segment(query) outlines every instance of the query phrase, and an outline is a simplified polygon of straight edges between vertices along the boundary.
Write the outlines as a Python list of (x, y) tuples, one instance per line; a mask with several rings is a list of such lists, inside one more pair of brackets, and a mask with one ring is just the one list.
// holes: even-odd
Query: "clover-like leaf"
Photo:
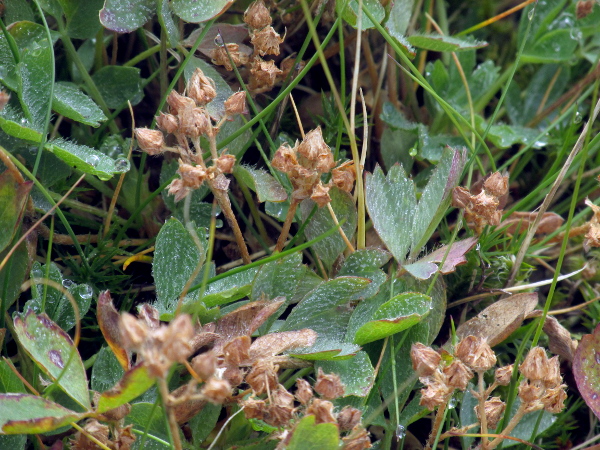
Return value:
[(598, 417), (600, 417), (600, 324), (597, 325), (592, 334), (588, 334), (583, 336), (578, 345), (573, 362), (573, 372), (577, 386), (581, 395), (588, 406), (594, 413)]
[(136, 398), (148, 390), (155, 383), (154, 379), (150, 376), (146, 367), (140, 363), (127, 371), (117, 385), (101, 394), (96, 411), (100, 413), (116, 408)]

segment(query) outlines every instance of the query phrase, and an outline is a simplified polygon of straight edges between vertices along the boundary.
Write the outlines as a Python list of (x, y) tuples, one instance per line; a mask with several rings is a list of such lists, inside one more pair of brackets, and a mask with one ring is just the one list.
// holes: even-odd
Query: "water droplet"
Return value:
[(404, 438), (406, 435), (406, 428), (404, 425), (400, 424), (399, 424), (396, 429), (396, 436), (399, 440), (404, 439)]
[(43, 273), (41, 269), (39, 268), (33, 268), (31, 274), (32, 278), (43, 278)]
[(79, 289), (79, 293), (80, 297), (84, 299), (88, 299), (92, 297), (93, 293), (93, 289), (90, 285), (84, 284), (85, 285), (81, 285)]
[(62, 282), (63, 287), (65, 287), (67, 289), (71, 288), (75, 283), (71, 280), (67, 279), (64, 279)]
[(129, 171), (130, 167), (130, 163), (128, 159), (124, 158), (120, 158), (114, 161), (114, 171), (118, 173), (124, 173)]
[(535, 10), (532, 8), (528, 13), (527, 15), (529, 20), (532, 20), (533, 19)]
[(42, 48), (38, 43), (34, 43), (31, 48), (30, 51), (31, 55), (35, 57), (39, 56), (42, 52)]
[(224, 42), (222, 37), (219, 33), (214, 39), (215, 45), (219, 46), (223, 46), (224, 44)]
[(449, 402), (448, 404), (448, 408), (450, 409), (454, 409), (456, 407), (457, 403), (457, 399), (454, 397), (452, 397)]
[(418, 152), (416, 147), (414, 147), (409, 150), (409, 154), (411, 157), (415, 157), (416, 156)]
[(582, 115), (578, 110), (575, 114), (574, 121), (574, 123), (580, 123), (582, 120)]
[(95, 155), (89, 155), (86, 159), (86, 163), (87, 163), (93, 167), (96, 167), (100, 161), (99, 157)]
[(24, 118), (20, 119), (21, 126), (22, 125), (26, 125), (28, 122), (26, 118)]
[(579, 28), (573, 27), (570, 30), (570, 35), (571, 39), (578, 41), (579, 41), (582, 39), (583, 35), (582, 31)]

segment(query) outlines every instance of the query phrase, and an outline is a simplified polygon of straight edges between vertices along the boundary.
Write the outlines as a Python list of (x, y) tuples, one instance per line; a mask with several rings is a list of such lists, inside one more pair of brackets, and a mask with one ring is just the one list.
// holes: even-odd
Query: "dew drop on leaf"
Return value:
[(116, 160), (115, 159), (114, 167), (114, 171), (118, 173), (123, 173), (128, 172), (130, 168), (130, 164), (128, 159), (124, 158), (120, 158)]
[(96, 167), (100, 160), (98, 156), (94, 155), (88, 155), (90, 156), (86, 157), (86, 163), (87, 163), (93, 167)]
[(86, 284), (80, 286), (79, 294), (83, 299), (87, 299), (91, 298), (93, 294), (93, 290), (91, 286)]
[(404, 439), (404, 438), (406, 435), (406, 428), (404, 425), (400, 424), (399, 424), (396, 429), (396, 436), (399, 440)]
[(75, 284), (72, 280), (66, 279), (65, 278), (62, 282), (63, 288), (64, 286), (67, 290)]

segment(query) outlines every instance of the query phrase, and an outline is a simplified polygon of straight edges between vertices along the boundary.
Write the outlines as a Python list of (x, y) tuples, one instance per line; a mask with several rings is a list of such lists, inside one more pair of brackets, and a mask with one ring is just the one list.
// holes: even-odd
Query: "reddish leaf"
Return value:
[[(569, 361), (573, 361), (574, 355), (577, 348), (577, 341), (573, 340), (570, 333), (566, 328), (562, 326), (556, 318), (552, 316), (547, 316), (542, 330), (548, 335), (548, 346), (551, 352), (556, 354)], [(541, 317), (543, 311), (539, 310), (534, 310), (526, 316), (526, 319)]]
[[(423, 279), (427, 279), (439, 269), (436, 263), (441, 263), (448, 249), (446, 245), (413, 263), (402, 267), (417, 278)], [(477, 241), (477, 237), (472, 237), (456, 242), (451, 246), (450, 251), (443, 265), (439, 270), (443, 274), (447, 274), (455, 271), (456, 266), (467, 263), (467, 261), (464, 255), (473, 248)]]
[(21, 222), (27, 197), (33, 185), (30, 181), (21, 183), (16, 180), (12, 172), (7, 170), (0, 174), (0, 230), (3, 230), (0, 234), (0, 253), (11, 242)]
[(578, 345), (573, 362), (573, 372), (577, 386), (584, 400), (590, 409), (600, 418), (600, 324), (598, 324), (592, 334), (584, 335)]
[(97, 308), (97, 318), (100, 329), (106, 341), (124, 370), (129, 370), (130, 366), (130, 354), (123, 348), (119, 326), (119, 314), (113, 305), (109, 290), (100, 293), (98, 297)]
[(463, 338), (470, 335), (486, 339), (490, 346), (494, 346), (506, 339), (512, 332), (519, 328), (526, 317), (536, 306), (538, 301), (538, 293), (521, 293), (500, 300), (486, 308), (473, 318), (457, 327), (456, 333), (459, 339)]

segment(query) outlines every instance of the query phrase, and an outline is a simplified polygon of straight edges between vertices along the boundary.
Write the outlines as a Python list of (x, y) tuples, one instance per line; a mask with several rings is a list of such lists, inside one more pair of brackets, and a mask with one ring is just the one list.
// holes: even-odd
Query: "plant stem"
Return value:
[(182, 444), (180, 439), (179, 428), (177, 424), (174, 412), (170, 404), (170, 397), (168, 388), (167, 383), (165, 379), (161, 377), (162, 378), (157, 378), (157, 382), (165, 411), (167, 415), (167, 419), (170, 430), (173, 443), (175, 450), (182, 450)]
[(282, 230), (277, 242), (275, 250), (276, 253), (281, 251), (283, 248), (286, 240), (288, 236), (291, 225), (293, 222), (295, 214), (299, 201), (292, 197), (286, 218), (285, 222), (284, 222)]
[[(500, 435), (504, 436), (508, 436), (516, 426), (521, 420), (525, 414), (525, 403), (521, 403), (517, 411), (508, 424), (500, 434)], [(503, 441), (503, 437), (496, 437), (493, 441), (489, 443), (488, 450), (492, 450)]]
[(478, 372), (478, 381), (479, 399), (478, 406), (480, 422), (481, 426), (482, 442), (482, 450), (488, 450), (488, 440), (487, 435), (488, 431), (487, 424), (487, 418), (485, 414), (485, 402), (487, 397), (487, 393), (485, 387), (484, 376), (484, 372)]
[(452, 396), (450, 393), (445, 400), (443, 404), (438, 407), (431, 432), (424, 450), (432, 450), (432, 446), (435, 441), (438, 434), (445, 415), (445, 411), (447, 407), (448, 403)]

